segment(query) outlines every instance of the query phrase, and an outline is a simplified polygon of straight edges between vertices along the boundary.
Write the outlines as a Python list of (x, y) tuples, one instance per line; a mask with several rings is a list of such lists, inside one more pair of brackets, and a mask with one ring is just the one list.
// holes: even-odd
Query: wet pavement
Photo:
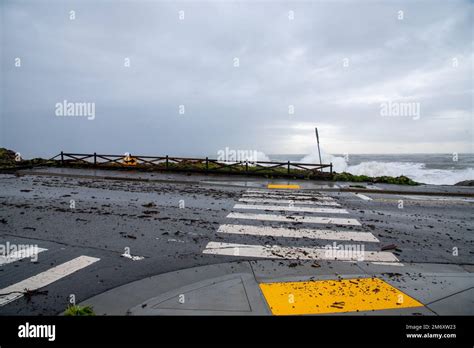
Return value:
[[(314, 260), (335, 274), (344, 274), (348, 269), (358, 269), (349, 273), (405, 273), (407, 267), (432, 267), (431, 272), (442, 271), (443, 265), (471, 272), (474, 262), (473, 207), (472, 188), (422, 186), (412, 187), (396, 187), (400, 194), (386, 194), (382, 191), (395, 185), (363, 185), (381, 192), (360, 194), (339, 191), (350, 184), (300, 181), (301, 190), (284, 191), (266, 189), (266, 184), (289, 182), (262, 178), (224, 177), (216, 176), (57, 169), (38, 169), (36, 173), (24, 172), (20, 176), (0, 175), (0, 244), (29, 245), (44, 249), (35, 263), (26, 257), (0, 264), (0, 315), (29, 314), (58, 314), (66, 308), (73, 294), (77, 303), (119, 286), (148, 277), (200, 266), (252, 261), (277, 263), (279, 271), (285, 270), (290, 277), (306, 266)], [(329, 260), (318, 251), (335, 242), (339, 245), (363, 245), (368, 260)], [(25, 293), (11, 301), (3, 300), (4, 292), (16, 284), (35, 286), (41, 291)], [(467, 193), (465, 197), (455, 196), (435, 196), (435, 192)], [(429, 285), (425, 272), (416, 280)], [(418, 190), (418, 194), (404, 194), (405, 190)], [(359, 240), (344, 237), (357, 233)], [(84, 262), (83, 256), (91, 257), (94, 262)], [(415, 279), (415, 270), (406, 276)], [(51, 278), (51, 269), (55, 270), (56, 279)], [(431, 195), (420, 195), (422, 188)], [(342, 218), (353, 223), (344, 225)]]

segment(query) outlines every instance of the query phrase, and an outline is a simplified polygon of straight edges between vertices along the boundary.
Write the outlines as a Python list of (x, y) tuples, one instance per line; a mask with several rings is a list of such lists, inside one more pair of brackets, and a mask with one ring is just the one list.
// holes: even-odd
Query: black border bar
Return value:
[[(11, 316), (0, 318), (0, 347), (5, 347), (40, 343), (42, 345), (83, 345), (92, 344), (109, 345), (180, 344), (228, 345), (233, 344), (284, 344), (290, 347), (299, 344), (330, 344), (361, 345), (374, 344), (379, 346), (388, 344), (419, 345), (468, 345), (472, 347), (473, 339), (472, 316), (415, 316), (411, 317), (395, 316), (290, 316), (286, 317), (258, 316), (231, 316), (227, 317), (215, 316), (186, 317), (178, 316), (154, 317), (126, 316), (68, 317), (39, 317)], [(37, 325), (55, 325), (55, 339), (52, 343), (46, 338), (18, 338), (19, 326), (27, 323)], [(455, 334), (455, 338), (434, 338), (434, 334)], [(420, 338), (408, 338), (406, 334), (423, 334), (428, 336)]]

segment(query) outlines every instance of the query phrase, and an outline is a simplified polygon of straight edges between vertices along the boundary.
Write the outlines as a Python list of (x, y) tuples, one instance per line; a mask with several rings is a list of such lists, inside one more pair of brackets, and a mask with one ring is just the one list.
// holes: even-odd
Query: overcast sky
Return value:
[[(329, 153), (370, 153), (473, 152), (473, 3), (468, 1), (301, 1), (294, 2), (206, 1), (4, 1), (0, 2), (2, 17), (2, 116), (1, 145), (21, 152), (24, 157), (52, 156), (60, 151), (75, 152), (125, 153), (193, 156), (212, 155), (225, 148), (262, 151), (266, 153), (307, 154), (315, 147), (314, 126), (318, 126), (323, 148)], [(56, 104), (65, 101), (95, 103), (95, 118), (55, 116)], [(387, 103), (420, 103), (420, 117), (381, 116), (380, 104)], [(185, 114), (179, 114), (179, 105), (184, 105)], [(292, 104), (295, 114), (289, 113)], [(131, 66), (125, 66), (127, 57)]]

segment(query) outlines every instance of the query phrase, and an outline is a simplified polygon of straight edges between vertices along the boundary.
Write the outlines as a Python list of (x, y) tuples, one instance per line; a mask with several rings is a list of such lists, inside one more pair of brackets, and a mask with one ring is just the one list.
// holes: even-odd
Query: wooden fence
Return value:
[(164, 156), (140, 156), (128, 154), (126, 155), (107, 155), (94, 153), (92, 154), (68, 153), (62, 152), (50, 159), (57, 161), (63, 166), (81, 166), (101, 168), (134, 168), (138, 169), (180, 171), (213, 173), (220, 172), (228, 174), (236, 174), (255, 175), (259, 174), (266, 175), (309, 177), (331, 177), (333, 172), (332, 163), (328, 164), (320, 164), (291, 162), (259, 161), (255, 162), (247, 161), (223, 161), (215, 159), (205, 158), (191, 158)]

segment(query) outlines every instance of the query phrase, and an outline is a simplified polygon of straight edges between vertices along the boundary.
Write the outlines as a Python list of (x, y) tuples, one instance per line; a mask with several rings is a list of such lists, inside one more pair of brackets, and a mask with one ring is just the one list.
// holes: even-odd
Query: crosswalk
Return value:
[(269, 221), (290, 222), (311, 223), (345, 225), (352, 225), (357, 226), (361, 224), (355, 219), (337, 218), (330, 217), (310, 216), (305, 216), (291, 215), (289, 216), (273, 214), (263, 214), (247, 213), (231, 212), (227, 217), (227, 218), (256, 220)]
[(279, 227), (257, 226), (224, 224), (219, 227), (218, 233), (241, 234), (246, 234), (260, 236), (290, 237), (295, 238), (305, 238), (331, 240), (351, 241), (374, 242), (380, 242), (372, 233), (366, 232), (357, 232), (347, 231), (341, 232), (329, 230), (317, 229), (307, 229), (303, 228), (299, 229)]
[[(341, 216), (350, 214), (334, 198), (318, 193), (301, 192), (278, 190), (251, 189), (246, 191), (234, 206), (232, 210), (226, 217), (226, 223), (220, 225), (217, 231), (220, 241), (213, 240), (209, 241), (202, 252), (205, 254), (227, 256), (297, 260), (322, 260), (360, 262), (398, 266), (403, 266), (394, 254), (388, 251), (380, 251), (380, 242), (371, 232), (357, 231), (352, 229), (364, 227), (356, 218)], [(279, 238), (280, 243), (276, 245), (260, 244), (253, 242), (236, 243), (232, 240), (231, 236), (240, 237), (247, 237), (251, 240), (256, 240), (255, 237), (272, 238)], [(302, 246), (288, 245), (283, 243), (293, 244), (301, 241)]]
[[(315, 197), (307, 195), (308, 194), (300, 195), (293, 193), (292, 193), (285, 196), (288, 200), (298, 200), (310, 202), (334, 202), (334, 199), (330, 197), (320, 196)], [(281, 199), (282, 195), (272, 194), (265, 194), (263, 197), (261, 193), (255, 193), (253, 190), (251, 193), (247, 193), (242, 196), (244, 198), (248, 198), (252, 197), (257, 198), (276, 198)]]
[(322, 260), (357, 261), (398, 262), (398, 260), (391, 252), (377, 252), (373, 251), (365, 252), (363, 258), (355, 255), (341, 253), (341, 256), (332, 258), (327, 258), (327, 250), (323, 248), (293, 247), (271, 246), (237, 244), (233, 243), (209, 242), (207, 246), (207, 254), (213, 254), (233, 256), (258, 257), (272, 258), (273, 257), (289, 259), (310, 260)]
[[(58, 265), (45, 270), (32, 276), (9, 285), (0, 289), (0, 307), (12, 302), (24, 296), (28, 292), (36, 291), (85, 268), (100, 260), (99, 258), (89, 256), (81, 255)], [(22, 260), (28, 261), (33, 260), (41, 254), (46, 253), (48, 249), (35, 246), (27, 246), (11, 253), (0, 256), (0, 267), (12, 264)]]
[[(280, 199), (252, 198), (244, 198), (246, 197), (238, 199), (240, 202), (259, 203), (273, 203), (286, 204), (290, 204), (294, 203), (294, 200), (288, 199)], [(308, 205), (313, 205), (334, 206), (340, 206), (337, 202), (325, 200), (323, 201), (301, 200), (298, 203), (303, 206)]]
[(303, 212), (320, 213), (346, 214), (348, 213), (345, 209), (328, 208), (324, 208), (302, 207), (289, 206), (267, 205), (243, 204), (236, 204), (233, 209), (241, 209), (264, 210), (287, 211)]

